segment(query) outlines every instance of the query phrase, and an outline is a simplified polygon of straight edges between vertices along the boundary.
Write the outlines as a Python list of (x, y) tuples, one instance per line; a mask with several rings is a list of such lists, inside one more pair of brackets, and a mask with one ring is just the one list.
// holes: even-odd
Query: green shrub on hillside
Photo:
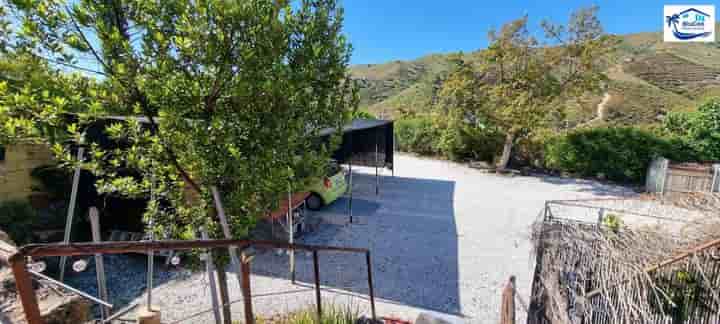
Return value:
[(678, 160), (685, 160), (689, 158), (682, 151), (675, 141), (669, 140), (647, 131), (630, 127), (602, 127), (604, 128), (582, 129), (576, 130), (564, 135), (557, 136), (549, 140), (545, 146), (545, 163), (548, 168), (580, 175), (594, 177), (601, 175), (611, 180), (625, 182), (640, 182), (644, 180), (647, 168), (653, 157), (662, 156)]
[(700, 106), (697, 111), (690, 112), (674, 113), (669, 114), (665, 120), (663, 125), (666, 131), (680, 139), (685, 147), (697, 152), (697, 157), (701, 160), (713, 161), (714, 160), (720, 160), (720, 98), (713, 98)]
[(37, 213), (27, 201), (13, 200), (0, 203), (0, 229), (6, 232), (15, 243), (19, 246), (32, 242), (32, 228), (37, 219)]

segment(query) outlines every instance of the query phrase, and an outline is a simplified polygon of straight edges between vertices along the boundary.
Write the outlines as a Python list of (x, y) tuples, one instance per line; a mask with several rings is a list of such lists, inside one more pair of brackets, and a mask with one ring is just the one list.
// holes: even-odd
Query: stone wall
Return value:
[(10, 200), (28, 198), (32, 192), (32, 188), (35, 184), (30, 174), (33, 169), (37, 167), (54, 163), (53, 155), (50, 150), (46, 145), (34, 144), (21, 144), (5, 146), (5, 155), (4, 160), (0, 161), (0, 202)]

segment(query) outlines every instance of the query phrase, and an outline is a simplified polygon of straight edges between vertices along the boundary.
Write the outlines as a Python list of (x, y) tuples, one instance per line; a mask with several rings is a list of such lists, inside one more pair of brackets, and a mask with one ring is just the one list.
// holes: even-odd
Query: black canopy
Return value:
[[(332, 154), (332, 158), (341, 163), (351, 163), (355, 165), (374, 167), (385, 167), (393, 170), (394, 148), (393, 121), (388, 120), (356, 119), (343, 128), (342, 142), (339, 148)], [(321, 136), (325, 139), (329, 139), (329, 136), (336, 130), (328, 129), (321, 132)]]

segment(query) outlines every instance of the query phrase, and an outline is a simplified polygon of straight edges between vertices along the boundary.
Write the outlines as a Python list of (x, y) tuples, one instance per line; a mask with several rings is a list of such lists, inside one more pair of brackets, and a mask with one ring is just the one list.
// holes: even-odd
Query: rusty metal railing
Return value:
[[(253, 240), (235, 240), (222, 239), (218, 240), (156, 241), (128, 242), (77, 243), (67, 244), (31, 244), (19, 248), (15, 254), (0, 262), (9, 264), (13, 272), (19, 297), (28, 323), (33, 324), (44, 324), (39, 308), (36, 295), (32, 285), (30, 273), (27, 267), (27, 257), (80, 256), (99, 254), (145, 253), (155, 251), (225, 248), (235, 246), (242, 250), (251, 247), (262, 247), (292, 250), (300, 250), (312, 252), (317, 313), (320, 318), (322, 313), (318, 257), (318, 251), (329, 251), (358, 253), (365, 254), (366, 259), (369, 294), (372, 318), (376, 319), (374, 292), (372, 277), (371, 256), (369, 249), (360, 248), (325, 246), (298, 244), (291, 244), (282, 242)], [(250, 289), (250, 274), (249, 261), (241, 263), (243, 278), (242, 287), (245, 305), (246, 323), (253, 323), (254, 319)]]

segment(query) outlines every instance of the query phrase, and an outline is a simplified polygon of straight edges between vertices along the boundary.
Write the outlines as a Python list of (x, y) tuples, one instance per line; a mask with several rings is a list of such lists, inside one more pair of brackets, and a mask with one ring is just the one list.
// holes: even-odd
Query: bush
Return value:
[(439, 155), (453, 161), (474, 160), (492, 161), (502, 144), (502, 136), (491, 128), (473, 125), (451, 118), (425, 116), (406, 119), (400, 119), (395, 122), (395, 131), (399, 151), (411, 152), (423, 155)]
[(467, 160), (484, 161), (492, 162), (497, 152), (501, 150), (503, 143), (503, 136), (492, 128), (469, 124), (460, 120), (449, 119), (447, 123), (442, 127), (440, 139), (438, 143), (438, 149), (444, 157), (454, 161), (463, 161)]
[(630, 127), (609, 127), (605, 128), (581, 129), (550, 139), (545, 146), (545, 164), (548, 168), (591, 177), (602, 175), (608, 179), (616, 181), (638, 183), (644, 181), (647, 168), (652, 159), (658, 156), (664, 156), (672, 159), (683, 160), (688, 159), (688, 155), (676, 141), (664, 138), (650, 132)]
[(690, 149), (696, 153), (698, 159), (707, 161), (720, 160), (720, 98), (714, 98), (703, 104), (699, 107), (697, 111), (689, 112), (678, 112), (669, 114), (665, 120), (663, 125), (668, 133), (674, 136), (681, 141), (684, 147)]
[[(540, 128), (525, 136), (518, 138), (514, 147), (513, 148), (513, 153), (511, 157), (511, 164), (515, 166), (527, 166), (535, 168), (545, 168), (545, 163), (544, 152), (546, 144), (548, 140), (554, 138), (557, 133), (555, 130), (547, 128)], [(503, 144), (501, 140), (499, 145)]]
[(395, 121), (394, 128), (396, 136), (398, 150), (405, 152), (411, 152), (426, 155), (435, 155), (439, 153), (438, 147), (439, 133), (434, 125), (431, 117), (426, 116), (424, 117), (418, 117), (407, 119), (402, 119)]
[(31, 243), (33, 238), (32, 233), (33, 225), (37, 220), (37, 213), (28, 202), (16, 200), (18, 201), (8, 201), (0, 204), (0, 228), (7, 233), (10, 237), (18, 246)]

